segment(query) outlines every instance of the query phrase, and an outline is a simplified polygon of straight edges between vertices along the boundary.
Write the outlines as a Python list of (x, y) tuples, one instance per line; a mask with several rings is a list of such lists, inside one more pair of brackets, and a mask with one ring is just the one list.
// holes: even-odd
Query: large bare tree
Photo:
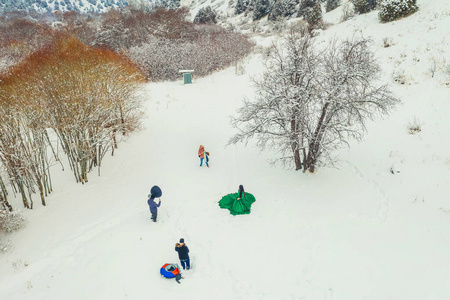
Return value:
[(280, 45), (274, 45), (267, 61), (267, 70), (259, 80), (255, 80), (256, 96), (254, 101), (244, 100), (244, 106), (239, 109), (237, 116), (232, 118), (232, 124), (241, 131), (229, 140), (229, 145), (255, 138), (260, 148), (271, 147), (281, 152), (283, 161), (289, 163), (293, 162), (296, 170), (315, 172), (316, 165), (329, 163), (333, 150), (346, 144), (350, 138), (361, 139), (365, 130), (366, 119), (372, 119), (377, 113), (386, 114), (399, 100), (395, 98), (385, 85), (377, 80), (379, 67), (369, 46), (371, 41), (363, 38), (347, 40), (342, 42), (332, 41), (326, 49), (319, 51), (314, 47), (312, 39), (306, 32), (299, 33), (293, 30), (284, 38)]

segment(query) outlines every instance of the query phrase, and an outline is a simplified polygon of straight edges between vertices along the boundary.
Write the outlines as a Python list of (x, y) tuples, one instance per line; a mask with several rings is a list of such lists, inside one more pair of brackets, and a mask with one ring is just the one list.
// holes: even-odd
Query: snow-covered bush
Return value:
[(255, 0), (254, 4), (253, 13), (253, 20), (258, 20), (262, 18), (268, 14), (270, 12), (271, 8), (271, 1), (269, 0)]
[(24, 225), (25, 220), (20, 212), (14, 211), (10, 212), (9, 210), (1, 210), (0, 208), (0, 231), (8, 233), (19, 229)]
[(375, 9), (377, 4), (377, 0), (351, 0), (352, 3), (354, 7), (355, 12), (359, 14), (363, 14), (371, 11)]
[(408, 125), (407, 127), (408, 129), (408, 133), (412, 135), (416, 134), (417, 133), (421, 132), (422, 124), (418, 119), (418, 118), (415, 117)]
[(336, 8), (341, 4), (341, 0), (327, 0), (325, 4), (325, 8), (326, 12), (329, 12), (335, 9)]
[(450, 78), (450, 64), (448, 64), (444, 66), (444, 71), (446, 75)]
[(418, 7), (416, 4), (416, 0), (383, 0), (380, 4), (379, 18), (381, 22), (388, 22), (396, 20), (407, 16), (417, 11)]
[(436, 60), (434, 58), (431, 62), (429, 69), (430, 73), (432, 78), (434, 78), (436, 71), (437, 73), (438, 68), (438, 64)]
[(384, 37), (386, 38), (383, 38), (383, 47), (386, 48), (391, 47), (389, 46), (393, 45), (393, 41), (392, 38), (388, 37)]
[(321, 5), (319, 2), (315, 2), (317, 3), (311, 8), (311, 7), (306, 8), (305, 14), (304, 15), (304, 19), (310, 24), (311, 28), (311, 29), (318, 28), (322, 28), (323, 26), (323, 22)]
[(316, 5), (316, 4), (320, 2), (317, 0), (301, 0), (298, 12), (297, 17), (302, 17)]
[(407, 80), (407, 78), (403, 69), (395, 69), (395, 71), (393, 73), (393, 78), (394, 82), (402, 84), (406, 84)]
[(212, 6), (206, 6), (208, 7), (201, 8), (196, 15), (194, 19), (194, 23), (199, 24), (208, 24), (217, 23), (216, 19), (217, 15), (217, 13), (210, 7)]
[(295, 0), (277, 0), (273, 6), (269, 14), (268, 19), (272, 21), (274, 21), (280, 18), (285, 17), (289, 17), (295, 14), (295, 10), (296, 4)]
[(342, 11), (341, 22), (344, 22), (354, 17), (355, 13), (354, 11), (354, 7), (351, 3), (346, 1), (342, 6)]
[(237, 75), (241, 75), (245, 74), (246, 70), (245, 66), (246, 62), (245, 62), (241, 60), (242, 61), (237, 61), (235, 65), (235, 74)]
[(0, 241), (0, 255), (2, 252), (6, 252), (11, 248), (11, 244), (10, 241), (5, 241), (7, 242)]
[(175, 10), (179, 8), (181, 4), (180, 1), (181, 0), (158, 0), (156, 1), (155, 2), (155, 6), (160, 7), (166, 8), (171, 10)]
[(267, 27), (267, 31), (265, 32), (272, 33), (281, 33), (285, 32), (288, 26), (288, 24), (282, 19), (277, 19), (270, 22)]
[(235, 14), (237, 15), (242, 13), (250, 9), (251, 9), (252, 5), (252, 1), (250, 0), (237, 0), (237, 2), (235, 8)]

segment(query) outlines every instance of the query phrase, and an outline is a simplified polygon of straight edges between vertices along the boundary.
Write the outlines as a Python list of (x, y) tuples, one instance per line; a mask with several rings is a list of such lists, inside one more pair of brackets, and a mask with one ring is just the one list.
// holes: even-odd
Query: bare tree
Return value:
[[(49, 169), (50, 162), (47, 153), (48, 137), (45, 125), (45, 113), (40, 106), (35, 103), (34, 95), (29, 93), (31, 88), (27, 85), (21, 84), (17, 77), (5, 77), (0, 84), (0, 101), (1, 105), (0, 114), (0, 163), (5, 168), (11, 183), (14, 192), (18, 192), (21, 194), (24, 206), (28, 208), (33, 208), (32, 194), (39, 190), (42, 205), (45, 205), (45, 197), (52, 191)], [(4, 200), (6, 204), (6, 189), (3, 184), (1, 189), (4, 189)]]
[(238, 116), (232, 119), (232, 124), (241, 131), (229, 140), (230, 145), (255, 137), (260, 148), (271, 147), (281, 151), (284, 162), (294, 162), (296, 170), (303, 169), (314, 173), (316, 165), (330, 163), (331, 154), (334, 149), (348, 144), (349, 138), (361, 139), (365, 130), (365, 121), (372, 118), (378, 113), (386, 114), (398, 101), (385, 86), (376, 81), (379, 68), (369, 47), (370, 41), (366, 39), (352, 39), (340, 43), (333, 41), (325, 50), (318, 52), (314, 47), (310, 36), (304, 32), (299, 34), (292, 30), (281, 46), (274, 45), (267, 64), (267, 70), (261, 79), (256, 81), (256, 101), (244, 100), (244, 105), (238, 112)]

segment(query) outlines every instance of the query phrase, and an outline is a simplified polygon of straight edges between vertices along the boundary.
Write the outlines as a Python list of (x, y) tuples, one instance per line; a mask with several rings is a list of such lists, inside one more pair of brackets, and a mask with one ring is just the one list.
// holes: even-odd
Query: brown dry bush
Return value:
[(27, 19), (13, 18), (10, 20), (5, 20), (5, 22), (0, 22), (0, 73), (6, 72), (8, 68), (18, 63), (33, 52), (51, 43), (53, 36), (53, 30), (48, 25), (43, 22), (33, 21)]
[[(11, 69), (8, 75), (0, 78), (0, 97), (2, 102), (9, 103), (8, 112), (0, 117), (0, 137), (8, 135), (6, 124), (12, 120), (23, 120), (17, 134), (28, 137), (23, 140), (24, 145), (38, 139), (46, 144), (37, 149), (45, 156), (41, 159), (48, 162), (46, 150), (52, 146), (47, 134), (55, 134), (67, 158), (69, 164), (78, 182), (87, 183), (87, 174), (94, 166), (100, 171), (101, 161), (108, 150), (117, 146), (118, 133), (124, 135), (138, 127), (141, 115), (140, 103), (135, 93), (143, 78), (136, 66), (127, 58), (107, 50), (88, 47), (72, 36), (61, 34), (48, 46), (32, 54), (21, 63)], [(18, 170), (22, 170), (20, 182), (24, 188), (19, 190), (23, 198), (25, 194), (31, 195), (36, 184), (41, 191), (41, 196), (47, 192), (45, 186), (41, 188), (36, 181), (36, 173), (45, 176), (48, 166), (29, 175), (33, 154), (25, 154), (21, 156), (14, 152), (15, 147), (4, 148), (1, 156), (27, 157), (29, 161), (20, 158), (20, 164), (4, 162), (9, 170), (10, 177)], [(7, 140), (4, 145), (10, 145), (12, 140)], [(29, 153), (21, 148), (21, 153)], [(25, 207), (31, 207), (24, 201)], [(30, 184), (24, 186), (23, 182)]]

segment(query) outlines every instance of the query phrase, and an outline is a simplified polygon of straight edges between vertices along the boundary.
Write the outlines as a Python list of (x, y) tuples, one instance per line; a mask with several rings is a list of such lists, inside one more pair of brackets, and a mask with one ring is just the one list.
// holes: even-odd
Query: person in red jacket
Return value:
[(209, 159), (209, 154), (207, 151), (206, 153), (203, 145), (200, 145), (198, 152), (198, 155), (200, 159), (200, 166), (202, 166), (204, 158), (207, 166), (209, 169), (209, 163), (208, 165)]

